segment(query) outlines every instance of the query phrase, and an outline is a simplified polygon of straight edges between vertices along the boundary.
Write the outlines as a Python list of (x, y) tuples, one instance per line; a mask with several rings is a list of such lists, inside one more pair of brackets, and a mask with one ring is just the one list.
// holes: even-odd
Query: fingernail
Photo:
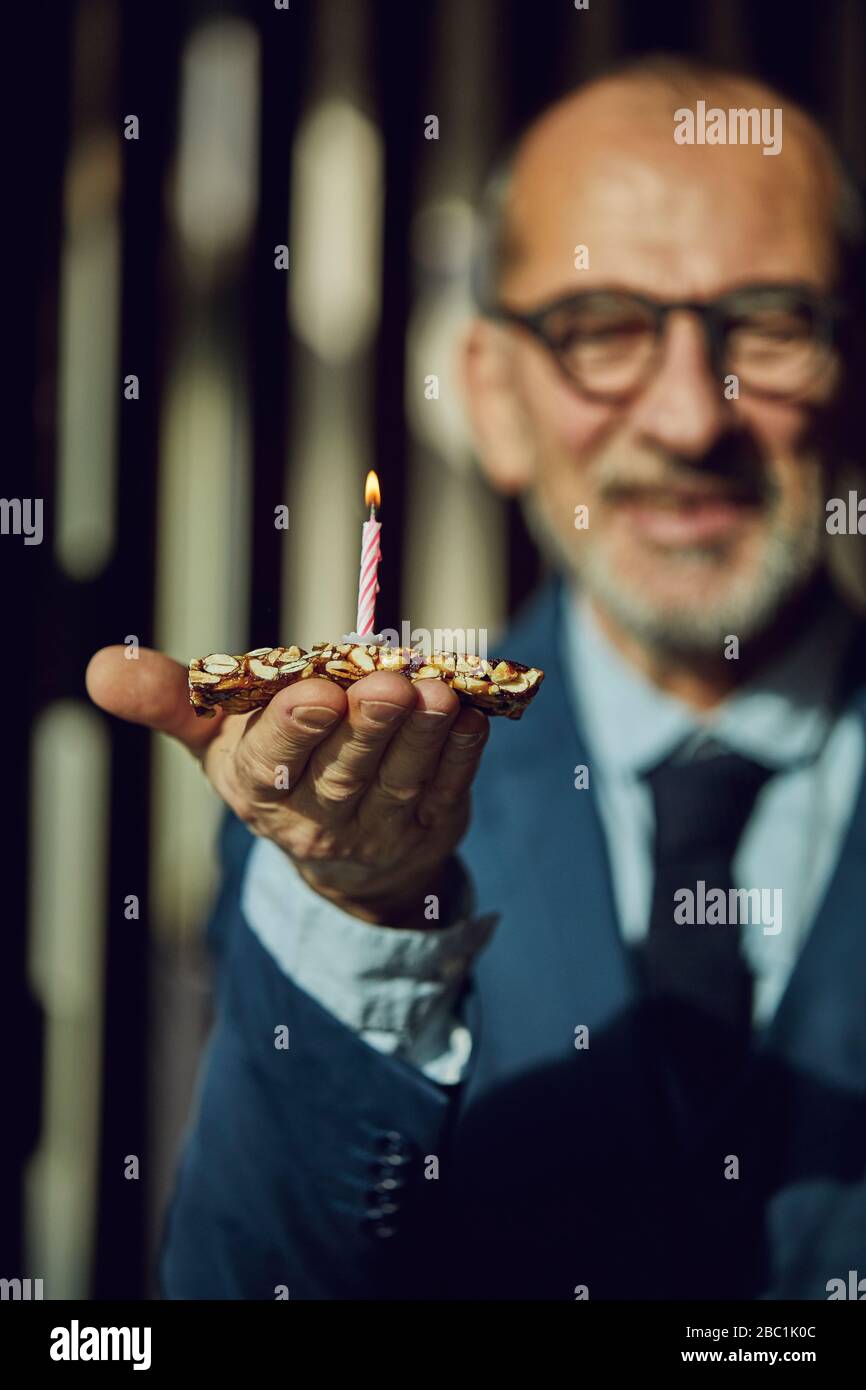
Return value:
[(450, 734), (450, 738), (459, 746), (466, 747), (479, 743), (483, 735), (480, 733), (464, 733), (459, 732)]
[(433, 709), (414, 710), (410, 718), (410, 725), (429, 726), (429, 721), (444, 719), (447, 715), (445, 711)]
[(403, 706), (388, 702), (366, 700), (361, 702), (361, 708), (366, 716), (374, 723), (384, 727), (405, 714), (406, 710)]
[(293, 720), (304, 730), (310, 732), (320, 732), (338, 720), (338, 716), (334, 710), (328, 707), (305, 706), (294, 709), (292, 714)]

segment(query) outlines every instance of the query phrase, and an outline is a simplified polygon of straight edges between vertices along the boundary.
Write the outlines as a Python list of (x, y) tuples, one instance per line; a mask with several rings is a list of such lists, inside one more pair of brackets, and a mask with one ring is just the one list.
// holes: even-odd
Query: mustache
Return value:
[(597, 493), (602, 500), (619, 501), (643, 492), (680, 491), (700, 497), (721, 497), (759, 506), (771, 506), (778, 495), (778, 488), (764, 459), (752, 441), (746, 438), (720, 440), (702, 456), (693, 458), (655, 453), (640, 464), (612, 456), (599, 460), (596, 475)]

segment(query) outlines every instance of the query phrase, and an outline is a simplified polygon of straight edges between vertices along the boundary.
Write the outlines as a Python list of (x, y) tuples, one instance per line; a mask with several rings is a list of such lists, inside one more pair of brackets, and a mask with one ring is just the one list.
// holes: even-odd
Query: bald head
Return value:
[[(674, 204), (681, 207), (697, 184), (717, 184), (716, 213), (737, 219), (737, 234), (743, 235), (742, 210), (751, 202), (765, 211), (746, 234), (765, 238), (768, 259), (789, 222), (808, 220), (814, 232), (814, 248), (823, 260), (822, 278), (832, 279), (837, 269), (839, 245), (858, 241), (863, 228), (859, 201), (825, 135), (802, 109), (763, 83), (690, 60), (664, 57), (638, 60), (567, 95), (539, 117), (522, 137), (501, 187), (494, 214), (492, 271), (500, 291), (514, 291), (526, 302), (551, 286), (548, 273), (526, 277), (527, 268), (560, 260), (564, 277), (573, 276), (573, 247), (580, 242), (595, 250), (584, 233), (585, 191), (603, 182), (607, 192), (607, 217), (615, 223), (651, 212), (666, 220)], [(703, 101), (707, 108), (782, 110), (785, 142), (779, 158), (763, 158), (760, 145), (685, 145), (674, 142), (675, 112)], [(662, 182), (667, 182), (668, 198), (650, 196), (653, 180), (660, 196)], [(739, 190), (734, 209), (727, 195), (732, 188)], [(597, 234), (605, 236), (605, 226), (596, 222)]]

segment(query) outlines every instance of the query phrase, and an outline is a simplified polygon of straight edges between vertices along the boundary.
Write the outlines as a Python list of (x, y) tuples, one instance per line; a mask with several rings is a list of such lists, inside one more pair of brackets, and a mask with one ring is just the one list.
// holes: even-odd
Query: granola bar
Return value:
[(238, 657), (218, 652), (192, 661), (189, 667), (190, 702), (199, 716), (212, 717), (217, 707), (231, 713), (245, 713), (265, 706), (279, 690), (302, 679), (321, 676), (345, 688), (374, 671), (388, 671), (402, 674), (412, 681), (440, 679), (452, 688), (462, 701), (490, 715), (519, 719), (542, 683), (544, 671), (513, 662), (495, 661), (454, 653), (423, 654), (415, 649), (376, 644), (320, 643), (308, 653), (297, 646), (260, 648)]

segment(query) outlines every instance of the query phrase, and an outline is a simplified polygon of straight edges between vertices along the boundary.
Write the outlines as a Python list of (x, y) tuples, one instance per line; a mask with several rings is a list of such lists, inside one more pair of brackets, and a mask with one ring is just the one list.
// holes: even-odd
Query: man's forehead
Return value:
[[(832, 218), (835, 182), (828, 157), (808, 120), (794, 107), (779, 155), (765, 156), (758, 145), (676, 145), (673, 136), (677, 96), (659, 91), (630, 90), (601, 83), (596, 94), (576, 96), (541, 120), (525, 140), (516, 159), (508, 200), (509, 238), (517, 250), (504, 280), (509, 293), (526, 303), (546, 294), (615, 281), (631, 283), (665, 295), (711, 294), (738, 280), (799, 279), (823, 285), (832, 277), (834, 249)], [(575, 246), (587, 246), (589, 270), (574, 270)], [(761, 94), (748, 88), (724, 94), (734, 105)]]

